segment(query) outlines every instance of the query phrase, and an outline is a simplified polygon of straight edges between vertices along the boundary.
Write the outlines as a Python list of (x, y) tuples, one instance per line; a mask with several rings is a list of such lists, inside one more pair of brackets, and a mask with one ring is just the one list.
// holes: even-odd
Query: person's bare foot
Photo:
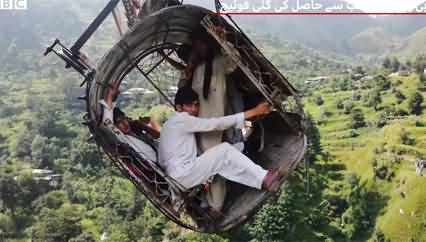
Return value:
[(279, 170), (280, 169), (274, 168), (273, 169), (269, 169), (263, 180), (262, 185), (262, 189), (265, 190), (271, 191), (274, 184), (282, 175)]

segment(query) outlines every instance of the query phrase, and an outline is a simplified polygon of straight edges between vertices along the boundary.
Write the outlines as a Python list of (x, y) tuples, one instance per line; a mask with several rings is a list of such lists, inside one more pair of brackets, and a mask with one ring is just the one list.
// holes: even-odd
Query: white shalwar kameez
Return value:
[[(225, 115), (225, 109), (229, 106), (227, 98), (227, 84), (226, 75), (234, 71), (237, 67), (237, 65), (226, 52), (222, 52), (221, 54), (214, 57), (212, 61), (212, 71), (208, 97), (207, 99), (203, 97), (204, 75), (206, 67), (206, 62), (197, 65), (192, 76), (192, 87), (199, 97), (200, 106), (199, 117), (203, 118), (222, 117)], [(226, 196), (226, 180), (220, 176), (215, 176), (213, 180), (211, 181), (209, 190), (206, 197), (210, 206), (218, 210), (221, 210)], [(198, 146), (202, 152), (203, 152), (221, 143), (224, 131), (220, 130), (221, 131), (215, 131), (199, 133), (197, 134), (198, 140)], [(229, 141), (235, 141), (240, 143), (232, 144), (241, 151), (244, 149), (243, 140), (233, 139), (236, 137), (232, 137)], [(238, 50), (229, 42), (225, 42), (232, 51), (234, 55), (240, 56)], [(231, 129), (227, 131), (230, 135), (239, 133)], [(238, 100), (238, 98), (231, 98), (232, 101)], [(238, 96), (238, 92), (234, 94)], [(231, 85), (235, 85), (233, 82)], [(242, 109), (238, 111), (244, 111)]]
[[(200, 108), (199, 117), (205, 118), (218, 117), (223, 117), (225, 114), (225, 107), (227, 103), (226, 90), (226, 74), (233, 72), (237, 67), (237, 65), (227, 54), (223, 53), (222, 54), (215, 56), (212, 61), (212, 72), (208, 98), (204, 98), (203, 93), (204, 79), (204, 75), (206, 67), (206, 63), (199, 64), (195, 69), (193, 74), (192, 85), (193, 90), (199, 95)], [(201, 150), (204, 151), (222, 142), (223, 130), (218, 131), (204, 132), (199, 134), (199, 145)], [(227, 42), (226, 43), (237, 56), (238, 52), (231, 43)]]
[[(117, 138), (122, 142), (129, 144), (141, 157), (145, 159), (153, 162), (157, 162), (157, 156), (156, 152), (152, 147), (141, 140), (131, 135), (127, 135), (120, 132), (116, 134)], [(113, 110), (116, 105), (115, 101), (112, 106), (113, 107), (109, 107), (104, 100), (100, 100), (99, 102), (103, 107), (103, 118), (102, 118), (104, 125), (106, 125), (113, 122)]]
[(229, 180), (249, 186), (254, 188), (261, 189), (262, 183), (267, 171), (260, 167), (239, 151), (228, 143), (221, 143), (207, 150), (201, 155), (197, 157), (197, 145), (195, 135), (196, 132), (218, 131), (227, 129), (231, 127), (242, 128), (244, 124), (244, 113), (240, 113), (218, 118), (200, 118), (192, 116), (185, 112), (176, 112), (167, 120), (162, 129), (159, 145), (159, 162), (169, 175), (188, 189), (205, 182), (213, 175), (218, 174)]

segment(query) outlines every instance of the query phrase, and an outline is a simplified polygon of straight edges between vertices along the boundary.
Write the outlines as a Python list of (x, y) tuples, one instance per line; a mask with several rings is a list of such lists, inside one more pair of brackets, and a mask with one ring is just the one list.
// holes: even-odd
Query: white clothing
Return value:
[[(192, 78), (192, 88), (199, 95), (200, 109), (199, 117), (205, 118), (218, 117), (223, 117), (225, 114), (225, 110), (228, 106), (227, 87), (228, 85), (226, 75), (232, 72), (237, 68), (237, 64), (224, 52), (220, 55), (216, 55), (212, 61), (212, 72), (209, 90), (209, 94), (207, 99), (203, 97), (204, 78), (206, 63), (200, 63), (195, 69)], [(226, 180), (220, 176), (215, 176), (210, 184), (210, 188), (207, 195), (207, 199), (210, 206), (218, 210), (221, 210), (225, 199), (226, 191)], [(198, 147), (202, 152), (221, 143), (224, 130), (199, 133), (197, 135)], [(235, 55), (239, 56), (239, 53), (230, 42), (226, 42)], [(228, 129), (227, 133), (233, 134), (234, 129)], [(239, 140), (229, 139), (232, 143), (235, 141), (243, 141)], [(228, 114), (238, 113), (236, 112), (228, 112)], [(243, 108), (237, 111), (239, 112), (243, 111)], [(183, 78), (185, 73), (182, 73)]]
[(125, 137), (118, 135), (119, 140), (122, 142), (128, 143), (141, 157), (147, 160), (151, 161), (155, 163), (157, 162), (157, 155), (156, 151), (152, 147), (141, 140), (137, 138), (130, 135), (127, 135), (123, 134)]
[(159, 145), (159, 160), (160, 164), (171, 177), (175, 179), (188, 189), (205, 182), (210, 176), (218, 174), (228, 179), (242, 184), (260, 189), (263, 179), (267, 172), (259, 166), (255, 164), (248, 158), (228, 143), (222, 143), (205, 151), (201, 156), (197, 157), (197, 145), (194, 133), (216, 130), (224, 130), (231, 127), (242, 128), (244, 124), (244, 113), (240, 113), (219, 118), (207, 118), (209, 119), (195, 117), (185, 112), (176, 112), (167, 120), (162, 129)]
[[(205, 118), (216, 117), (221, 117), (225, 115), (225, 107), (227, 103), (226, 90), (226, 74), (233, 72), (237, 67), (237, 65), (227, 54), (223, 53), (220, 55), (215, 56), (212, 62), (212, 71), (208, 97), (206, 100), (203, 95), (204, 75), (206, 67), (206, 63), (201, 63), (195, 68), (192, 79), (192, 89), (199, 95), (200, 108), (199, 117)], [(219, 131), (205, 132), (199, 134), (199, 145), (201, 150), (204, 151), (222, 142), (223, 129)], [(238, 52), (230, 42), (226, 42), (229, 47), (239, 56)]]
[[(218, 117), (223, 117), (225, 114), (225, 106), (227, 106), (226, 83), (226, 75), (234, 71), (238, 67), (237, 63), (232, 60), (226, 52), (223, 52), (219, 55), (215, 56), (212, 62), (212, 70), (211, 79), (208, 98), (206, 100), (203, 95), (204, 77), (206, 63), (197, 64), (192, 76), (192, 89), (199, 95), (200, 108), (199, 117), (205, 118)], [(223, 129), (219, 131), (204, 132), (199, 135), (199, 148), (203, 151), (222, 142)], [(187, 79), (185, 71), (181, 71), (180, 79), (178, 85), (180, 87), (187, 85)], [(230, 42), (226, 42), (226, 45), (230, 48), (234, 55), (240, 56), (239, 52)], [(238, 111), (243, 111), (242, 109)]]
[(194, 133), (199, 132), (203, 132), (215, 130), (224, 130), (230, 127), (236, 126), (241, 127), (244, 123), (244, 113), (237, 114), (219, 118), (212, 118), (206, 119), (195, 117), (185, 112), (174, 112), (164, 124), (162, 129), (162, 133), (160, 137), (159, 148), (159, 164), (170, 173), (172, 172), (176, 172), (175, 168), (179, 168), (195, 160), (197, 156), (197, 146)]
[[(130, 145), (141, 157), (145, 159), (153, 162), (157, 162), (157, 156), (156, 152), (152, 147), (141, 140), (131, 135), (128, 135), (124, 134), (118, 130), (114, 130), (114, 132), (119, 140), (124, 143), (126, 143)], [(115, 101), (112, 106), (113, 107), (108, 107), (108, 106), (104, 100), (100, 100), (99, 102), (103, 107), (103, 115), (102, 120), (104, 125), (108, 127), (108, 123), (113, 123), (113, 109), (114, 109), (116, 105)]]
[(175, 173), (170, 174), (173, 178), (180, 182), (185, 188), (190, 188), (203, 183), (213, 175), (217, 174), (229, 180), (261, 190), (263, 180), (267, 173), (268, 172), (256, 164), (238, 150), (228, 143), (222, 143), (205, 151), (201, 156), (197, 157), (195, 161), (192, 162), (187, 166), (191, 169), (178, 175)]

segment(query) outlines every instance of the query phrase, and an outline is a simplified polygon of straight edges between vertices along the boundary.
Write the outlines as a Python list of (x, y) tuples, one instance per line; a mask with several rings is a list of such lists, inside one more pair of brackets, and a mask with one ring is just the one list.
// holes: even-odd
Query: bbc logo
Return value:
[(28, 7), (27, 0), (0, 0), (0, 10), (26, 10)]

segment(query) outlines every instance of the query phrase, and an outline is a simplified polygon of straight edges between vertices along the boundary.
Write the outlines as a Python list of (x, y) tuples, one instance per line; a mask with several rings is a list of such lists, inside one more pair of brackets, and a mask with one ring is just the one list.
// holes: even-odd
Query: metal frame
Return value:
[[(103, 10), (99, 14), (90, 24), (84, 32), (80, 36), (71, 48), (68, 48), (61, 43), (59, 39), (56, 39), (52, 45), (46, 48), (44, 55), (45, 56), (52, 52), (62, 59), (66, 63), (65, 68), (71, 67), (80, 74), (85, 77), (85, 80), (79, 85), (82, 86), (89, 80), (93, 80), (94, 78), (95, 69), (88, 64), (89, 59), (82, 54), (80, 50), (104, 21), (109, 14), (113, 13), (114, 18), (117, 18), (117, 13), (113, 11), (117, 8), (116, 7), (120, 0), (110, 0)], [(153, 70), (165, 60), (164, 56), (160, 61), (155, 64), (150, 70), (146, 72), (140, 67), (136, 64), (131, 65), (138, 70), (147, 80), (160, 94), (172, 107), (174, 104), (170, 99), (151, 79), (149, 75)], [(118, 24), (117, 26), (121, 36), (122, 30)], [(57, 50), (54, 48), (58, 45), (60, 46), (61, 50)], [(171, 52), (167, 55), (169, 55), (173, 52)]]

